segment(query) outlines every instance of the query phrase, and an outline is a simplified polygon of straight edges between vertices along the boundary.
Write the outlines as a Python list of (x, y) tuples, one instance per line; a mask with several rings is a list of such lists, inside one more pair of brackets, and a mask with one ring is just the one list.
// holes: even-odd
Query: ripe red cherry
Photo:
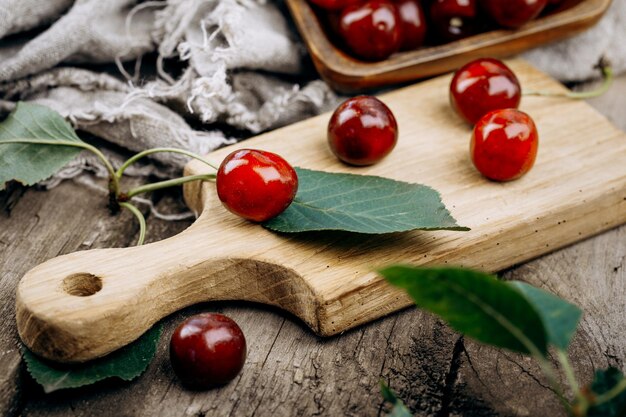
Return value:
[(502, 26), (510, 28), (518, 28), (537, 17), (546, 6), (549, 0), (482, 0), (481, 4), (483, 8), (492, 19), (497, 23)]
[(174, 371), (184, 384), (192, 388), (203, 389), (226, 384), (237, 376), (243, 367), (246, 357), (246, 341), (243, 333), (239, 327), (232, 319), (220, 314), (205, 313), (191, 317), (178, 326), (172, 335), (170, 343), (170, 358)]
[(401, 50), (413, 50), (423, 45), (426, 35), (427, 27), (423, 9), (419, 1), (415, 0), (398, 0), (395, 4), (398, 9), (400, 17)]
[(396, 120), (390, 109), (380, 100), (371, 96), (359, 96), (347, 100), (338, 107), (331, 117), (328, 127), (328, 141), (332, 151), (340, 159), (349, 164), (360, 166), (375, 164), (381, 160), (391, 152), (397, 143), (398, 129)]
[(454, 41), (471, 35), (477, 32), (477, 25), (476, 21), (477, 13), (476, 0), (434, 0), (431, 5), (430, 10), (430, 14), (431, 22), (437, 34), (445, 41)]
[(399, 50), (401, 42), (400, 27), (400, 17), (396, 6), (389, 1), (381, 0), (371, 0), (363, 4), (350, 6), (341, 13), (339, 25), (339, 34), (349, 49), (357, 56), (366, 60), (383, 60)]
[(350, 5), (359, 3), (363, 0), (310, 0), (310, 2), (322, 8), (327, 10), (338, 11)]
[(533, 166), (536, 158), (538, 147), (538, 135), (536, 125), (530, 116), (516, 109), (504, 109), (491, 112), (480, 119), (474, 128), (470, 146), (470, 155), (475, 166), (485, 177), (497, 181), (507, 181), (516, 179), (527, 173)]
[(290, 164), (277, 154), (259, 150), (243, 149), (235, 151), (227, 156), (219, 167), (216, 182), (219, 199), (228, 210), (244, 218), (257, 222), (262, 222), (277, 216), (285, 210), (292, 202), (296, 194), (298, 186), (298, 180), (296, 172)]
[(513, 72), (504, 63), (495, 59), (485, 58), (470, 62), (456, 72), (451, 82), (450, 89), (450, 102), (454, 110), (464, 119), (471, 124), (475, 124), (481, 117), (492, 110), (508, 108), (517, 108), (521, 100), (521, 87), (519, 81)]

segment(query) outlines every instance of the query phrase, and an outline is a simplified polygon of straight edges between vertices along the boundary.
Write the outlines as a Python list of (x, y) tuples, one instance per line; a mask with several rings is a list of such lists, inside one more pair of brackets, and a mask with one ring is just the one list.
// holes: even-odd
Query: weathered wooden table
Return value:
[[(533, 360), (509, 353), (498, 351), (464, 339), (428, 314), (413, 308), (329, 339), (319, 339), (294, 318), (264, 306), (235, 303), (215, 303), (199, 305), (175, 314), (165, 320), (165, 331), (156, 357), (143, 377), (129, 383), (112, 380), (81, 389), (46, 394), (28, 377), (20, 355), (14, 315), (14, 294), (18, 280), (30, 268), (57, 255), (90, 248), (117, 247), (135, 244), (137, 227), (129, 213), (112, 218), (103, 206), (104, 197), (80, 184), (67, 182), (47, 193), (31, 189), (9, 195), (11, 209), (0, 214), (0, 416), (300, 416), (378, 416), (385, 409), (377, 386), (380, 378), (387, 380), (417, 416), (558, 416), (564, 414)], [(594, 368), (611, 365), (624, 369), (626, 358), (626, 226), (621, 227), (502, 273), (504, 277), (523, 280), (556, 293), (582, 307), (586, 313), (572, 347), (576, 371), (585, 382), (590, 380)], [(168, 359), (169, 334), (183, 318), (198, 311), (220, 311), (234, 318), (241, 326), (249, 343), (249, 356), (241, 376), (224, 388), (203, 392), (186, 391), (175, 378)], [(619, 78), (609, 94), (590, 102), (621, 128), (626, 130), (626, 77)], [(160, 240), (184, 230), (191, 222), (169, 222), (148, 218), (148, 241)], [(176, 193), (163, 195), (156, 206), (163, 212), (184, 209)]]

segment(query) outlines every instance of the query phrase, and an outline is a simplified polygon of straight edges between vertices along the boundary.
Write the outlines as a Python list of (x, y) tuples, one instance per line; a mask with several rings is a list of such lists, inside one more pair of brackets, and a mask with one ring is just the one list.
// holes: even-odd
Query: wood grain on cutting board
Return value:
[[(234, 216), (221, 207), (212, 184), (189, 183), (184, 190), (189, 206), (202, 214), (193, 226), (178, 236), (138, 248), (96, 250), (71, 254), (47, 262), (27, 273), (19, 286), (17, 297), (18, 329), (23, 340), (36, 352), (55, 360), (80, 361), (103, 355), (135, 339), (160, 318), (187, 305), (206, 300), (239, 299), (277, 305), (297, 315), (320, 335), (331, 335), (405, 307), (411, 302), (404, 294), (390, 287), (373, 272), (376, 267), (399, 262), (421, 265), (462, 265), (490, 271), (500, 270), (614, 226), (626, 222), (626, 136), (584, 102), (547, 98), (524, 97), (521, 109), (532, 115), (538, 126), (541, 141), (536, 167), (523, 179), (505, 184), (486, 181), (475, 171), (468, 157), (470, 129), (453, 114), (447, 99), (449, 75), (389, 93), (381, 97), (397, 116), (401, 135), (396, 150), (380, 164), (366, 168), (354, 168), (341, 165), (328, 150), (325, 137), (328, 114), (280, 129), (208, 155), (216, 163), (235, 148), (248, 147), (275, 151), (297, 166), (329, 171), (370, 174), (429, 185), (440, 191), (444, 201), (460, 225), (471, 227), (471, 232), (416, 232), (371, 236), (331, 232), (294, 235), (276, 234)], [(510, 62), (526, 89), (561, 89), (560, 85), (521, 61)], [(186, 173), (206, 172), (204, 164), (191, 162)], [(68, 295), (85, 289), (92, 292), (99, 282), (102, 287), (89, 296)]]

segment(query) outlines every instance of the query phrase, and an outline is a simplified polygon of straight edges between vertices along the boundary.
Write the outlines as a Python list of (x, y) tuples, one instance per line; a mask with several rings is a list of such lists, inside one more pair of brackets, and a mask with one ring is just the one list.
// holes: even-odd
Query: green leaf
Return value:
[(388, 415), (387, 413), (387, 417), (412, 417), (411, 413), (405, 405), (385, 383), (384, 381), (380, 381), (380, 385), (381, 393), (385, 401), (390, 402), (393, 408)]
[(38, 383), (43, 386), (45, 392), (49, 393), (60, 389), (73, 388), (89, 385), (102, 380), (114, 377), (129, 381), (142, 374), (154, 357), (162, 331), (162, 325), (156, 325), (137, 340), (130, 344), (102, 358), (80, 364), (60, 364), (42, 359), (25, 349), (23, 355), (29, 372)]
[(80, 146), (83, 142), (78, 138), (70, 124), (65, 121), (58, 113), (44, 106), (20, 102), (15, 109), (0, 125), (0, 190), (4, 189), (7, 181), (15, 180), (25, 185), (32, 185), (51, 176), (66, 165), (70, 161), (81, 151), (81, 147), (35, 143), (5, 143), (14, 140), (36, 140), (76, 143)]
[(427, 186), (402, 182), (375, 176), (331, 173), (297, 168), (299, 187), (296, 197), (290, 206), (280, 215), (264, 223), (265, 227), (275, 231), (288, 233), (327, 230), (338, 230), (368, 234), (377, 234), (408, 231), (416, 229), (425, 230), (449, 230), (464, 231), (469, 229), (458, 225), (442, 202), (438, 192)]
[(566, 351), (576, 330), (582, 314), (582, 312), (577, 306), (566, 301), (548, 292), (525, 283), (517, 281), (512, 281), (508, 283), (521, 292), (532, 305), (539, 314), (543, 322), (548, 338), (548, 342), (561, 350)]
[(596, 370), (593, 381), (591, 385), (591, 389), (596, 395), (598, 399), (610, 392), (612, 397), (607, 401), (602, 404), (592, 406), (588, 411), (587, 417), (621, 417), (626, 416), (626, 382), (622, 373), (617, 368), (610, 368), (605, 370)]
[(491, 275), (471, 270), (455, 268), (416, 268), (405, 266), (392, 266), (379, 271), (390, 283), (405, 290), (418, 306), (438, 315), (456, 330), (485, 344), (533, 355), (545, 356), (547, 351), (547, 336), (542, 320), (531, 303), (517, 290), (512, 286)]

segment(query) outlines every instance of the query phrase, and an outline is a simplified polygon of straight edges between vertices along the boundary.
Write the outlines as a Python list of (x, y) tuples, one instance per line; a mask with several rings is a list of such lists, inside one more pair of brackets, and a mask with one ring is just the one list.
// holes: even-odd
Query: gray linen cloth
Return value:
[[(152, 1), (118, 0), (0, 0), (0, 107), (10, 108), (13, 101), (24, 100), (48, 105), (70, 120), (76, 127), (129, 150), (138, 151), (153, 147), (182, 147), (202, 154), (235, 140), (224, 135), (223, 130), (241, 132), (237, 139), (287, 124), (332, 109), (339, 99), (324, 82), (316, 79), (302, 82), (303, 74), (314, 73), (282, 3), (259, 0), (174, 0)], [(611, 9), (596, 27), (572, 39), (525, 53), (523, 57), (563, 81), (584, 80), (598, 75), (594, 67), (602, 56), (609, 57), (618, 73), (626, 69), (626, 0), (614, 0)], [(101, 176), (107, 175), (90, 155), (81, 155), (46, 185), (53, 186), (62, 179), (73, 177), (86, 170)], [(171, 154), (156, 154), (161, 168), (139, 170), (138, 175), (152, 173), (167, 176), (182, 168), (187, 159)], [(150, 53), (157, 56), (151, 75), (145, 73), (142, 57)], [(168, 71), (168, 62), (176, 62), (180, 68), (177, 72)]]

